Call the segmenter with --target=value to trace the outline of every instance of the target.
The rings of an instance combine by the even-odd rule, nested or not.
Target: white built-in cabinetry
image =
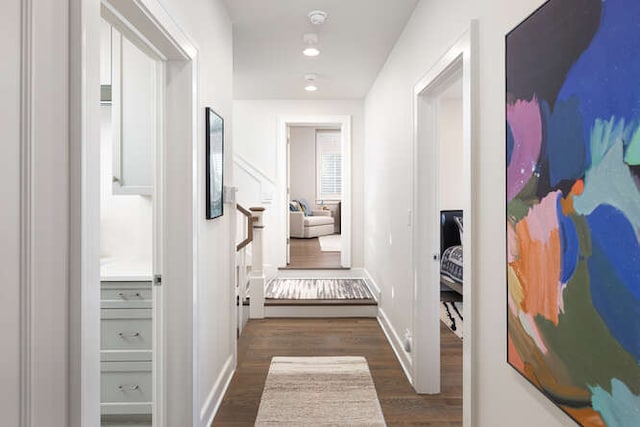
[[[153,331],[152,320],[152,281],[101,281],[101,410],[103,426],[130,425],[140,426],[151,425],[151,418],[153,397],[152,374],[152,335]]]
[[[101,45],[101,88],[104,97],[103,102],[111,104],[112,111],[113,157],[113,194],[131,194],[152,196],[153,191],[153,180],[154,148],[158,132],[158,78],[159,68],[158,61],[154,59],[114,28],[104,22]]]

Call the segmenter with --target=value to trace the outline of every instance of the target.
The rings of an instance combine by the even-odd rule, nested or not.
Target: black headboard
[[[448,247],[461,245],[459,229],[453,217],[463,217],[463,210],[442,210],[440,213],[440,243],[441,255]]]

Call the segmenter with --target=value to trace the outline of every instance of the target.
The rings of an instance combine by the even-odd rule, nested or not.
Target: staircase
[[[248,210],[237,204],[237,212],[247,221],[239,221],[238,235],[241,240],[237,245],[236,264],[236,290],[238,310],[238,334],[240,334],[248,319],[275,318],[376,318],[378,314],[378,295],[364,278],[350,270],[280,270],[276,279],[362,279],[369,295],[355,299],[308,299],[264,298],[266,283],[263,268],[263,243],[262,238],[263,226],[262,217],[264,208],[252,208]]]

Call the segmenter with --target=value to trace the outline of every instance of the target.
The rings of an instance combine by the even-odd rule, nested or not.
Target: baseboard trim
[[[377,284],[371,275],[366,268],[357,268],[359,269],[354,269],[358,274],[365,278],[365,282],[373,296],[376,301],[380,304],[381,292],[380,288]]]
[[[379,307],[377,320],[380,325],[400,364],[409,382],[413,385],[412,366],[412,360],[410,354],[405,351],[403,346],[402,341],[386,315],[383,309]]]
[[[263,267],[264,274],[265,278],[265,283],[267,283],[278,276],[278,268],[270,264],[265,264]]]
[[[226,361],[218,377],[208,396],[205,404],[201,410],[200,417],[200,426],[210,426],[218,410],[231,381],[235,370],[233,355],[230,355]]]

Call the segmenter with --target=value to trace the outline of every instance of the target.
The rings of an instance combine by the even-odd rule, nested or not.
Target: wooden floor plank
[[[238,367],[214,421],[213,426],[251,426],[254,422],[272,356],[363,356],[367,359],[386,421],[388,425],[462,426],[462,341],[441,324],[442,367],[441,394],[432,396],[416,394],[404,375],[402,369],[376,320],[372,319],[268,319],[249,321],[238,343]]]
[[[290,238],[290,262],[287,267],[282,269],[341,269],[341,252],[322,252],[318,237],[308,239]]]

